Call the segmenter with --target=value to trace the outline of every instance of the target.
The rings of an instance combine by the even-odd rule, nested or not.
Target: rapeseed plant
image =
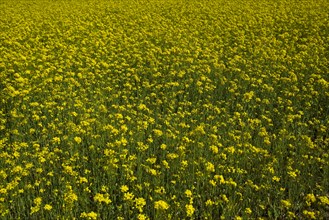
[[[0,7],[4,14],[0,22],[2,33],[0,44],[0,208],[1,219],[187,219],[297,219],[327,219],[329,203],[329,157],[327,150],[329,143],[329,113],[328,43],[327,0],[307,0],[302,4],[291,0],[281,1],[274,0],[247,2],[241,0],[191,1],[180,0],[120,1],[38,1],[6,0]]]

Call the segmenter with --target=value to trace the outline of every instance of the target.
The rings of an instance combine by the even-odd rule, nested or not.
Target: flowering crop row
[[[0,183],[0,219],[250,219],[329,219],[329,74],[329,3],[325,0],[230,0],[137,0],[133,1],[91,0],[32,0],[5,0],[0,5]]]

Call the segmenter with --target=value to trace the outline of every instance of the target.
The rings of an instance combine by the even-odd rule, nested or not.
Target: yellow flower
[[[149,164],[154,164],[156,162],[157,158],[150,158],[146,159],[146,162],[151,163]]]
[[[291,206],[291,202],[288,200],[281,200],[281,204],[286,208],[290,208]]]
[[[280,177],[274,176],[272,178],[273,181],[278,182],[280,181]]]
[[[52,208],[52,206],[48,204],[47,203],[44,207],[45,210],[50,211]]]
[[[197,126],[194,131],[195,134],[199,134],[203,135],[206,134],[205,130],[204,129],[204,125],[202,124],[198,126]]]
[[[146,215],[142,214],[138,214],[137,219],[140,220],[147,220],[148,219]]]
[[[38,197],[34,199],[34,203],[36,206],[40,206],[42,202],[42,198],[40,197]]]
[[[304,210],[303,213],[306,217],[306,218],[311,219],[316,219],[315,212]]]
[[[153,129],[154,134],[158,137],[162,136],[163,134],[163,132],[161,130],[157,129]]]
[[[97,193],[94,197],[94,199],[95,201],[100,203],[104,202],[104,203],[108,204],[112,202],[109,198],[109,195],[107,194],[104,195],[104,194]]]
[[[325,196],[319,196],[318,198],[321,202],[321,204],[325,205],[329,205],[329,198]]]
[[[142,212],[143,210],[143,208],[146,204],[146,202],[144,198],[136,198],[135,200],[135,204],[136,208],[140,211],[138,212]]]
[[[229,200],[225,194],[221,195],[222,200],[227,203]]]
[[[215,172],[215,167],[211,162],[207,162],[206,165],[206,170],[210,172]]]
[[[290,177],[295,178],[297,177],[297,173],[294,171],[289,171],[287,172]]]
[[[188,217],[191,217],[194,213],[195,209],[192,204],[187,204],[185,205],[186,211],[186,213]]]
[[[186,196],[188,197],[192,197],[192,193],[190,189],[189,191],[188,188],[185,192]]]
[[[218,179],[220,184],[225,184],[225,180],[223,176],[224,175],[215,175],[214,177],[218,182]]]
[[[74,137],[74,141],[79,144],[83,141],[82,140],[80,137]]]
[[[246,208],[245,211],[245,213],[250,215],[252,212],[253,211],[249,208]]]
[[[148,173],[149,173],[154,176],[158,175],[157,174],[157,171],[154,169],[148,169]]]
[[[23,169],[21,166],[18,166],[14,167],[11,171],[11,172],[16,173],[20,173],[24,170]]]
[[[212,145],[211,144],[210,149],[214,154],[217,154],[219,151],[218,147],[214,145]]]
[[[93,212],[89,212],[89,213],[84,212],[80,214],[81,219],[82,218],[85,218],[91,220],[96,220],[97,218],[97,213]]]
[[[31,215],[39,211],[40,209],[40,207],[38,206],[33,206],[35,207],[31,207],[31,210],[30,215]]]
[[[69,205],[78,200],[78,196],[72,191],[68,191],[70,192],[65,193],[64,198],[65,203],[69,204]]]
[[[124,200],[129,201],[130,201],[134,198],[134,194],[129,192],[125,192],[127,193],[124,193]]]
[[[53,143],[55,143],[59,144],[61,141],[59,137],[55,137],[52,139]]]
[[[316,200],[316,196],[315,198],[314,194],[307,194],[305,197],[306,203],[309,207],[310,206],[312,202],[313,204]]]
[[[207,205],[205,206],[210,206],[214,205],[214,202],[212,200],[208,199],[205,204]]]
[[[185,169],[188,165],[188,161],[186,160],[182,160],[181,163],[182,168],[184,168]]]
[[[88,179],[84,177],[79,177],[79,183],[88,183]]]
[[[166,210],[170,207],[169,204],[168,205],[165,201],[161,200],[159,200],[155,202],[154,205],[155,209]]]
[[[209,180],[209,182],[212,186],[216,186],[217,182],[216,184],[216,181],[212,180]]]
[[[165,160],[163,160],[162,163],[166,169],[169,169],[170,168],[169,163]]]
[[[127,192],[129,189],[129,187],[125,185],[122,185],[120,189],[121,189],[121,192]]]
[[[167,148],[167,145],[165,144],[161,144],[160,147],[163,151],[164,150]]]
[[[252,91],[248,92],[250,93],[245,93],[244,96],[244,101],[248,102],[253,98],[254,94],[254,92]]]

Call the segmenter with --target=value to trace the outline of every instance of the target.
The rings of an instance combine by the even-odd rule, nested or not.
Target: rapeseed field
[[[329,219],[329,1],[323,0],[70,0],[0,0],[0,219],[157,219]]]

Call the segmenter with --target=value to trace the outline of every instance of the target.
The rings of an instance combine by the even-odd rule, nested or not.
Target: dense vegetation
[[[0,180],[0,219],[210,219],[313,219],[329,219],[329,4],[328,0],[212,0],[140,0],[136,1],[86,0],[2,0],[0,4]]]

